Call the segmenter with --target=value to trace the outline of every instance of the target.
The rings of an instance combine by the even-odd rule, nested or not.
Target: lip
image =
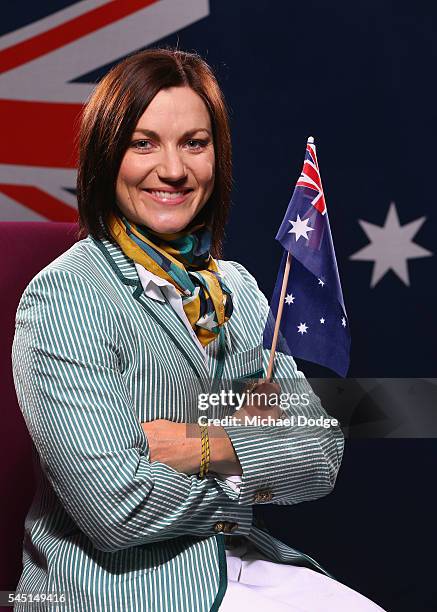
[[[142,189],[143,192],[147,193],[148,197],[149,197],[156,202],[163,205],[168,206],[175,206],[183,203],[194,190],[190,189],[185,193],[177,198],[167,199],[163,199],[159,198],[153,194],[151,192],[149,189]],[[167,191],[170,193],[175,193],[179,191],[184,191],[186,190],[168,189],[153,189],[153,191]]]

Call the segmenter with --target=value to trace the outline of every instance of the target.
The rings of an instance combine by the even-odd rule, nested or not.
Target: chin
[[[184,230],[188,223],[177,223],[173,222],[163,223],[150,223],[144,222],[143,224],[150,229],[156,233],[161,234],[170,234],[180,232]]]
[[[153,231],[160,234],[172,234],[180,232],[182,232],[185,228],[187,224],[183,225],[168,225],[156,227]]]
[[[193,215],[185,216],[182,218],[176,218],[173,214],[172,218],[156,220],[155,222],[151,223],[146,223],[144,224],[157,233],[166,234],[177,233],[183,231],[191,222],[193,218]]]

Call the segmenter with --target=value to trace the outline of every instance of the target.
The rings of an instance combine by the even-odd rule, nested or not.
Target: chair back
[[[0,505],[0,590],[15,590],[22,570],[22,560],[24,525],[25,518],[31,503],[34,491],[34,480],[31,453],[31,440],[17,401],[12,375],[11,352],[15,328],[15,315],[22,293],[32,278],[47,265],[77,241],[78,225],[72,223],[38,222],[0,222],[0,249],[3,254],[0,267],[0,326],[2,339],[0,343],[0,374],[1,421],[2,432],[0,446],[0,487],[2,503]]]

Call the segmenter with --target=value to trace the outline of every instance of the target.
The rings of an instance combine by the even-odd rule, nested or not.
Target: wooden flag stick
[[[277,342],[281,320],[282,317],[283,307],[288,280],[291,264],[291,254],[292,253],[288,252],[284,273],[281,290],[278,307],[271,349],[266,378],[266,382],[270,381],[272,374]]]

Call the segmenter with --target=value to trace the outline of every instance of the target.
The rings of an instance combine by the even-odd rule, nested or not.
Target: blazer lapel
[[[147,297],[144,293],[134,262],[124,254],[119,245],[105,239],[99,240],[94,241],[122,282],[131,288],[133,297],[157,323],[184,356],[199,379],[207,383],[210,374],[203,354],[191,338],[187,329],[180,318],[168,302],[160,302]]]
[[[198,377],[206,382],[209,377],[209,374],[204,355],[193,341],[186,327],[172,307],[167,301],[163,302],[157,301],[145,296],[140,280],[139,284],[133,295],[133,296],[171,339],[174,345],[178,348],[188,361]]]

